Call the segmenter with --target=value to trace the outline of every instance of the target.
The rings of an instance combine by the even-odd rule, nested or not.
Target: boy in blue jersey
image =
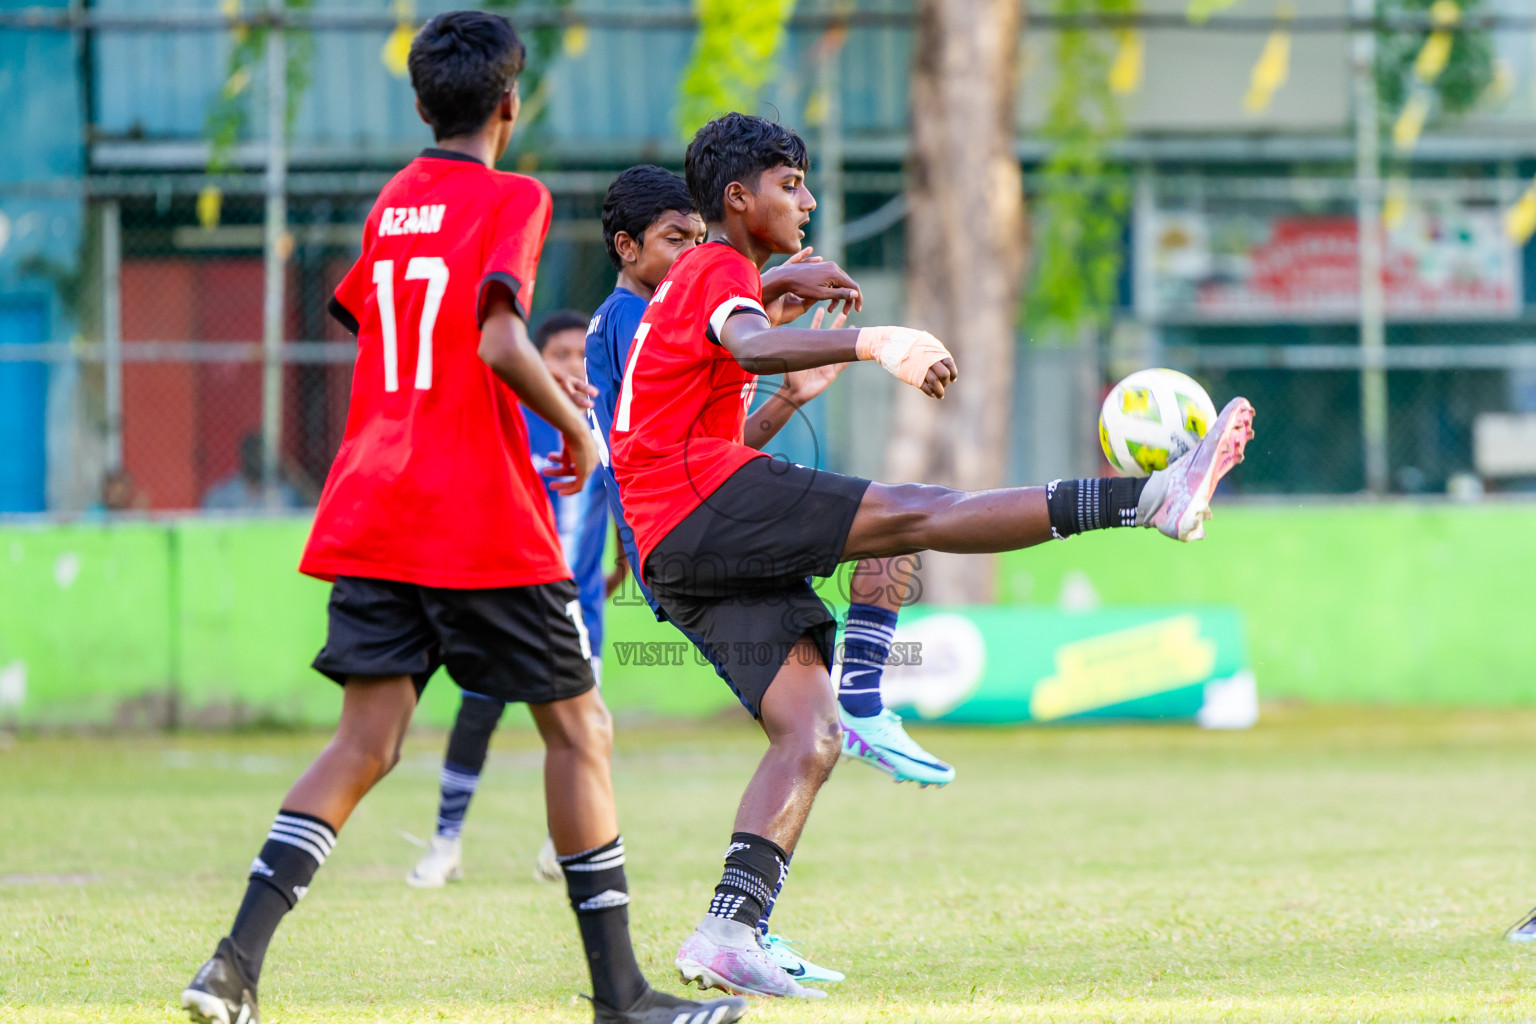
[[[596,392],[589,414],[599,441],[600,465],[593,477],[601,478],[626,556],[632,565],[637,557],[634,535],[626,521],[606,448],[632,341],[654,291],[679,256],[704,240],[706,228],[682,177],[655,166],[638,166],[622,172],[608,188],[602,214],[605,243],[618,274],[617,286],[592,319],[586,342],[587,380]],[[954,769],[922,749],[905,734],[900,718],[882,705],[879,688],[901,601],[908,594],[910,558],[861,561],[850,580],[850,610],[846,625],[838,695],[846,755],[889,773],[895,780],[944,785],[953,779]],[[775,322],[789,322],[822,298],[845,307],[832,326],[841,327],[858,287],[832,264],[806,258],[808,251],[794,261],[762,274],[765,308]],[[786,374],[781,389],[753,412],[746,427],[746,444],[761,449],[799,408],[819,395],[843,368],[835,365]],[[766,927],[773,903],[769,902],[758,927],[770,956],[796,980],[840,981],[843,975],[806,962]],[[667,619],[637,573],[636,581],[659,621]],[[716,672],[734,689],[728,667],[715,662]],[[682,630],[706,655],[710,652],[695,635]]]
[[[560,432],[525,406],[523,410],[533,462],[543,475],[561,545],[579,591],[579,615],[575,616],[584,654],[590,659],[595,677],[600,685],[604,601],[622,581],[622,568],[605,577],[602,565],[609,512],[603,483],[594,474],[580,492],[565,496],[554,490],[550,456],[563,448]],[[449,739],[441,779],[440,801],[436,831],[427,852],[407,877],[408,885],[419,888],[438,888],[461,877],[461,830],[487,756],[489,743],[506,707],[504,701],[464,690],[460,709]],[[559,379],[584,380],[583,364],[588,316],[566,309],[548,315],[531,338],[549,371]],[[542,881],[558,881],[562,876],[552,842],[546,837],[534,874]]]

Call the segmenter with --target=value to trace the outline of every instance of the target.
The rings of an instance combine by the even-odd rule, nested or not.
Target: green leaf
[[[1033,198],[1034,249],[1023,319],[1031,338],[1055,339],[1076,337],[1083,326],[1106,323],[1113,307],[1124,254],[1123,236],[1130,195],[1121,169],[1107,167],[1107,146],[1124,133],[1120,99],[1110,87],[1109,72],[1113,59],[1113,40],[1105,33],[1066,29],[1055,37],[1055,78],[1040,135],[1053,146],[1039,173],[1044,185]],[[1139,10],[1139,0],[1054,0],[1053,13],[1064,16],[1132,14]]]
[[[773,76],[775,59],[784,38],[786,23],[794,8],[794,0],[694,0],[700,23],[692,54],[680,82],[676,120],[679,133],[684,140],[690,139],[700,126],[715,117],[731,111],[752,112],[762,88]]]

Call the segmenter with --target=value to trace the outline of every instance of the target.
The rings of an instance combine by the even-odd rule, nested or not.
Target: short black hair
[[[527,51],[507,18],[483,11],[459,10],[436,15],[423,26],[413,40],[407,61],[412,86],[437,140],[470,134],[481,129],[523,70]]]
[[[777,166],[789,166],[805,171],[809,167],[805,142],[791,129],[760,117],[733,112],[709,122],[699,129],[687,148],[685,158],[686,181],[699,211],[707,223],[723,219],[723,190],[734,180],[754,189],[762,172]]]
[[[553,335],[572,329],[580,329],[585,333],[591,319],[589,315],[572,309],[564,309],[552,312],[546,316],[534,333],[532,341],[537,350],[542,353]]]
[[[610,185],[605,195],[602,210],[602,226],[604,239],[610,260],[616,270],[622,271],[623,265],[616,248],[615,239],[620,231],[627,233],[638,243],[643,242],[644,232],[664,214],[670,211],[692,214],[698,210],[685,180],[675,173],[654,165],[639,165],[628,169],[619,174]]]

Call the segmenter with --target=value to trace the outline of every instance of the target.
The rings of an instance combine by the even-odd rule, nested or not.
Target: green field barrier
[[[1238,609],[1246,622],[1251,660],[1262,696],[1345,702],[1498,706],[1536,702],[1530,571],[1536,563],[1536,504],[1469,506],[1386,504],[1221,509],[1205,542],[1180,546],[1138,531],[1111,531],[1003,556],[999,564],[1002,601],[1027,607],[1220,606]],[[338,690],[307,667],[324,638],[327,587],[294,571],[308,525],[300,520],[0,526],[0,721],[36,725],[150,722],[171,717],[188,725],[257,722],[321,724],[335,719]],[[604,694],[618,715],[672,717],[740,713],[728,690],[687,652],[674,658],[678,635],[633,602],[610,608]],[[430,724],[446,724],[457,702],[451,685],[430,686],[419,717]],[[653,645],[671,664],[644,657],[643,643]]]
[[[309,522],[294,519],[204,520],[0,527],[0,721],[32,726],[177,724],[193,727],[257,724],[323,725],[334,721],[340,705],[340,690],[308,667],[325,638],[327,585],[296,573]],[[679,668],[614,665],[605,676],[605,695],[616,714],[675,718],[713,714],[738,705],[712,672],[689,661]],[[673,643],[679,636],[632,601],[609,608],[609,628],[631,643]],[[417,720],[440,727],[450,724],[458,705],[456,688],[440,673],[424,696]]]
[[[176,655],[170,626],[174,613],[169,549],[175,534],[160,526],[134,524],[121,527],[85,526],[0,529],[0,721],[127,724],[144,710],[139,703],[167,689]]]
[[[1536,503],[1461,505],[1397,503],[1219,508],[1203,542],[1181,546],[1123,529],[1004,555],[1000,564],[1001,602],[1052,605],[1093,595],[1106,606],[1188,604],[1232,606],[1243,611],[1260,692],[1267,698],[1300,698],[1316,702],[1483,706],[1536,704],[1536,589],[1530,579],[1536,563]]]

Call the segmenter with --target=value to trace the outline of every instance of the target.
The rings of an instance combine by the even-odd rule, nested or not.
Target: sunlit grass
[[[822,1003],[754,1003],[754,1018],[770,1021],[1523,1020],[1536,1016],[1536,951],[1500,941],[1503,929],[1536,899],[1531,811],[1536,808],[1536,713],[1272,709],[1254,732],[1218,735],[1177,727],[921,732],[921,741],[958,764],[959,780],[945,791],[898,787],[857,765],[840,766],[818,804],[775,921],[814,958],[849,973]],[[16,739],[0,750],[0,1022],[140,1022],[176,1020],[178,992],[230,921],[250,862],[283,791],[324,739],[306,735]],[[583,961],[564,893],[531,880],[531,862],[543,833],[537,740],[526,731],[501,734],[466,831],[466,881],[441,892],[410,891],[401,881],[432,821],[441,735],[414,736],[402,767],[362,805],[307,898],[275,939],[261,991],[264,1021],[576,1021],[589,1019]],[[739,793],[762,745],[748,727],[620,728],[616,770],[629,859],[635,941],[649,975],[677,991],[671,956],[708,901]]]

